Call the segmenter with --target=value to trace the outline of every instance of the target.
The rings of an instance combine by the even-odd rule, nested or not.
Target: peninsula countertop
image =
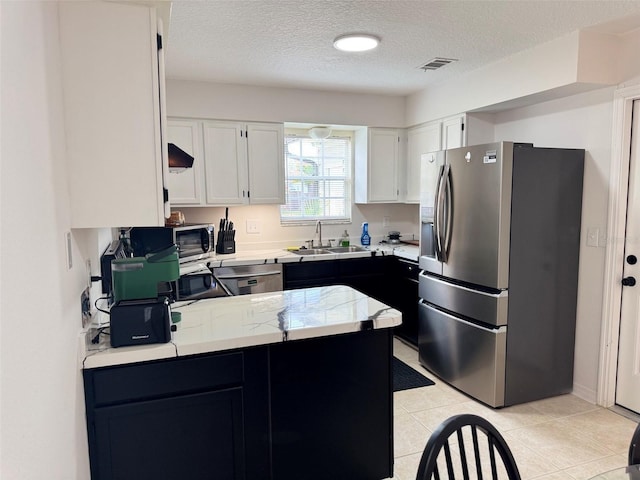
[[[201,300],[194,302],[175,303],[172,307],[172,312],[181,312],[181,319],[170,343],[113,348],[107,343],[101,349],[85,351],[82,367],[86,369],[215,352],[239,348],[356,332],[371,329],[391,328],[401,324],[402,316],[400,312],[350,287],[337,285],[248,295]]]

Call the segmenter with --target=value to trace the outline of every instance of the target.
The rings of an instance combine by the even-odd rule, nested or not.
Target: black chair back
[[[430,437],[424,450],[420,463],[416,480],[429,480],[454,479],[467,480],[471,478],[493,480],[502,479],[517,480],[521,479],[518,469],[512,454],[505,440],[493,425],[484,418],[469,414],[464,414],[451,417],[440,424]]]
[[[638,424],[632,437],[630,444],[628,458],[628,464],[633,465],[640,464],[640,424]]]

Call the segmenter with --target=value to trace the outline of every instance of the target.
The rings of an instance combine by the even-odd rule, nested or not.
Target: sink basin
[[[327,248],[328,251],[332,253],[344,253],[359,252],[368,251],[365,248],[357,246],[348,246],[344,247],[337,247]]]
[[[291,251],[291,253],[293,253],[299,255],[311,255],[328,254],[335,253],[337,252],[333,252],[326,249],[316,249],[312,248],[310,249],[300,249]]]

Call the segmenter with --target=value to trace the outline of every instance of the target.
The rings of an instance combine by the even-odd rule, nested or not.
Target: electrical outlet
[[[383,227],[389,227],[390,223],[390,217],[388,216],[383,216]]]
[[[259,234],[260,232],[260,222],[257,220],[246,220],[246,233],[251,234]]]

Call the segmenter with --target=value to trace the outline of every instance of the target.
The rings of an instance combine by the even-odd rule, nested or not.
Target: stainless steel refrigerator
[[[507,406],[570,392],[572,388],[584,156],[584,149],[537,148],[530,144],[500,142],[460,148],[423,155],[421,169],[421,223],[419,296],[419,358],[422,365],[442,379],[471,396],[493,407]]]

